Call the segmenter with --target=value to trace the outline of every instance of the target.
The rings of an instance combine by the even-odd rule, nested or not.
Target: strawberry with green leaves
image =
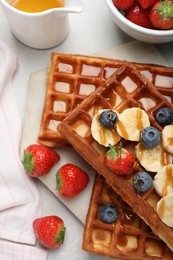
[[[132,152],[123,148],[121,142],[120,145],[115,146],[109,145],[110,148],[106,154],[104,158],[104,162],[107,167],[116,173],[122,175],[129,174],[132,170],[134,163],[134,156]]]
[[[64,223],[62,219],[56,216],[46,216],[44,217],[35,219],[33,222],[33,228],[35,235],[39,242],[39,243],[48,248],[55,248],[60,247],[61,244],[63,244],[65,237],[66,227],[65,229]]]
[[[88,184],[89,180],[89,176],[83,170],[77,166],[69,163],[64,165],[58,170],[56,174],[56,178],[57,188],[61,196],[66,197],[73,197],[80,193],[81,191],[85,189]]]
[[[24,155],[23,162],[24,168],[27,174],[33,177],[38,177],[46,175],[51,169],[60,159],[60,158],[59,154],[54,151],[50,149],[45,146],[37,144],[31,144],[33,145],[29,145],[24,151]]]
[[[173,1],[171,0],[166,0],[164,1],[159,1],[151,8],[150,15],[149,14],[150,18],[152,24],[155,29],[159,29],[166,30],[173,29]]]

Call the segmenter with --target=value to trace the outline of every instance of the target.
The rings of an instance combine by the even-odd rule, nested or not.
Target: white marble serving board
[[[60,148],[55,149],[60,155],[61,159],[46,176],[40,178],[41,182],[43,182],[49,190],[51,190],[57,198],[61,200],[64,204],[82,223],[84,223],[87,211],[95,175],[95,171],[70,147]],[[22,140],[21,141],[21,159],[23,155],[23,150],[29,145],[37,142],[37,137],[39,130],[40,122],[44,100],[46,87],[46,78],[47,68],[40,71],[34,72],[30,75],[28,87],[27,103],[26,108],[24,120]],[[65,199],[61,197],[58,193],[56,189],[56,183],[55,176],[56,172],[60,167],[67,163],[72,163],[77,165],[89,174],[90,180],[89,184],[86,189],[77,196],[73,198],[69,199]],[[136,62],[149,63],[153,63],[163,65],[167,65],[166,61],[163,58],[154,46],[148,44],[137,42],[134,42],[114,47],[108,50],[102,51],[104,52],[93,54],[99,56],[111,58],[127,60]]]

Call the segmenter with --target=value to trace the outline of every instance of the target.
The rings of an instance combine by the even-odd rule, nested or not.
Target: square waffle
[[[155,117],[156,112],[162,107],[166,107],[173,110],[173,107],[166,98],[162,96],[150,82],[140,74],[132,64],[126,64],[121,67],[99,88],[79,105],[78,105],[74,111],[67,115],[65,119],[59,124],[59,131],[74,148],[97,172],[105,177],[107,182],[122,198],[132,208],[134,212],[150,226],[153,232],[157,235],[173,250],[173,229],[164,224],[159,217],[156,211],[156,205],[160,198],[157,194],[154,188],[141,195],[138,195],[132,185],[132,176],[136,173],[136,169],[129,175],[125,177],[114,173],[104,165],[104,156],[107,151],[106,147],[97,143],[94,139],[91,132],[91,125],[93,117],[100,109],[115,109],[119,113],[128,108],[139,107],[146,111],[152,125],[162,132],[162,127],[156,122]],[[166,152],[164,152],[160,162],[162,166],[172,162],[172,157]],[[141,166],[137,160],[136,163],[138,165],[141,170]],[[131,83],[130,86],[134,86],[129,88],[129,79]],[[154,177],[154,172],[150,175]]]
[[[105,181],[105,178],[98,174],[97,175],[94,184],[90,202],[84,230],[82,248],[86,251],[93,253],[107,256],[119,259],[130,259],[137,260],[135,259],[146,260],[152,259],[159,260],[164,260],[173,259],[173,252],[167,247],[165,243],[152,233],[151,229],[145,224],[121,198]],[[108,224],[100,220],[98,212],[101,206],[105,205],[108,204],[114,205],[118,212],[118,218],[116,222],[112,224]]]
[[[59,124],[66,116],[70,112],[89,95],[93,92],[117,70],[121,66],[127,62],[123,61],[110,59],[96,57],[79,55],[74,55],[58,53],[52,53],[51,55],[50,64],[47,77],[47,88],[44,107],[43,110],[38,138],[38,143],[51,147],[62,146],[68,143],[56,128]],[[163,95],[171,102],[173,102],[173,69],[154,65],[134,63],[135,67],[140,71],[155,85],[158,90]]]

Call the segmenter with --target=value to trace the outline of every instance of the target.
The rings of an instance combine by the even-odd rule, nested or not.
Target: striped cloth
[[[47,250],[36,246],[36,240],[33,231],[32,223],[34,219],[41,216],[42,207],[40,197],[36,186],[32,179],[25,174],[19,155],[19,150],[22,127],[12,82],[13,75],[16,69],[17,64],[15,55],[4,43],[0,42],[0,260],[25,260],[29,259],[36,260],[43,260],[47,258]]]

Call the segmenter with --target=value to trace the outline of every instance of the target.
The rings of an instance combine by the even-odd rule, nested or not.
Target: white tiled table
[[[70,16],[71,30],[66,40],[60,45],[52,49],[46,50],[36,50],[25,46],[16,40],[11,33],[6,19],[0,7],[0,40],[4,41],[7,45],[13,49],[17,56],[19,65],[14,80],[14,85],[22,119],[24,118],[25,104],[27,96],[27,86],[30,73],[47,68],[49,62],[50,54],[53,51],[71,53],[89,54],[99,52],[106,49],[132,41],[134,40],[126,35],[115,25],[110,16],[104,0],[83,0],[84,8],[84,12],[80,14],[73,14]],[[44,215],[54,214],[63,218],[65,222],[67,229],[66,237],[64,245],[60,248],[58,250],[50,251],[48,256],[48,260],[54,260],[58,259],[69,260],[94,260],[98,259],[102,260],[108,258],[93,255],[82,251],[81,248],[83,229],[83,225],[39,180],[38,185],[41,191],[43,198],[43,205]],[[172,43],[164,44],[155,46],[170,66],[173,66],[173,41]]]

